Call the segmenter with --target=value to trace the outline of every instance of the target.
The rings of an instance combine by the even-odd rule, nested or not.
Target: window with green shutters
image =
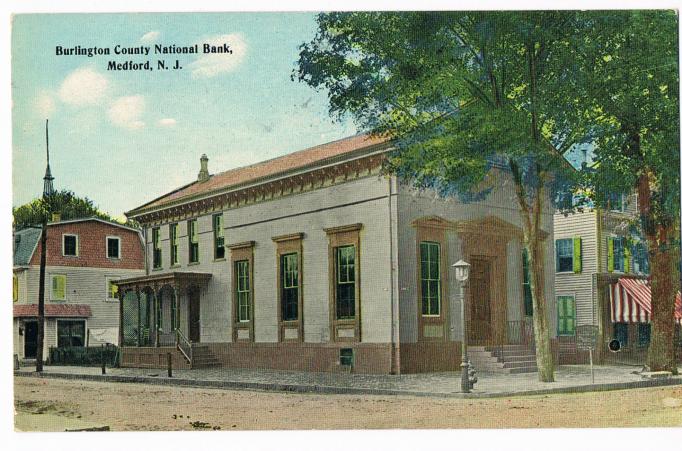
[[[237,322],[248,322],[251,318],[251,293],[250,289],[251,283],[250,279],[249,262],[248,260],[235,261],[236,292],[237,310]]]
[[[433,242],[420,242],[421,283],[422,307],[422,315],[427,316],[440,316],[441,292],[440,255],[440,244]]]
[[[349,246],[341,246],[336,248],[336,319],[355,319],[355,246],[351,245]]]
[[[214,259],[218,260],[225,258],[225,246],[224,237],[223,218],[223,214],[217,214],[213,216],[213,223],[214,245]]]
[[[66,275],[52,275],[51,280],[51,293],[50,300],[55,301],[64,301],[66,298]]]
[[[171,266],[179,264],[178,257],[178,224],[174,223],[169,225],[170,249],[170,262]]]
[[[573,263],[573,250],[574,252],[573,240],[571,237],[566,239],[560,239],[556,240],[556,272],[573,272],[574,268]]]
[[[152,236],[153,258],[153,268],[157,269],[161,267],[162,263],[161,262],[160,234],[160,228],[156,227],[152,229]]]
[[[623,237],[608,237],[608,247],[607,270],[610,272],[626,272],[626,254],[625,241]],[[629,268],[629,257],[628,260],[628,270]]]
[[[189,263],[199,263],[199,246],[198,239],[197,220],[193,219],[188,221],[188,229],[189,251]]]
[[[576,318],[575,299],[573,296],[558,296],[557,299],[558,321],[558,335],[574,335],[575,333]]]
[[[524,248],[522,252],[523,279],[524,306],[525,316],[533,316],[533,311],[532,294],[530,280],[530,272],[528,257],[528,251]]]

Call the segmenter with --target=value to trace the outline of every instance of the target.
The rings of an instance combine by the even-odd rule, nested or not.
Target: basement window
[[[352,348],[343,348],[341,349],[340,350],[340,355],[339,360],[341,365],[353,367],[354,365],[354,353]]]

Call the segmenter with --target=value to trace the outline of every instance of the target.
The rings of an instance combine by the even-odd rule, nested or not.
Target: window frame
[[[618,273],[625,273],[625,260],[626,256],[625,247],[626,245],[624,237],[620,236],[612,235],[611,239],[613,243],[613,272]],[[617,252],[617,246],[620,251],[621,252]]]
[[[576,300],[575,294],[569,294],[565,295],[556,295],[557,313],[557,336],[575,336],[576,330],[577,313]],[[565,315],[566,312],[562,308],[562,302],[571,299],[572,309],[571,315]],[[569,320],[572,320],[572,330],[568,330],[568,323],[565,322]],[[562,315],[566,328],[562,327]]]
[[[651,341],[651,323],[638,323],[637,332],[637,346],[641,348],[649,348]],[[647,333],[642,333],[645,329]],[[645,336],[647,340],[642,340]]]
[[[280,297],[281,295],[280,311],[283,322],[295,322],[299,320],[300,313],[298,307],[299,307],[300,285],[300,273],[299,262],[300,258],[298,252],[290,252],[279,255],[280,265],[279,278],[280,276]],[[286,313],[289,307],[295,307],[295,315],[289,317]],[[292,261],[293,265],[288,264],[288,260]],[[287,290],[294,295],[287,295]],[[289,266],[293,266],[290,272]]]
[[[334,314],[337,321],[355,321],[357,317],[356,305],[356,275],[357,277],[356,268],[357,253],[355,244],[346,244],[334,247],[334,272],[335,308]],[[339,314],[340,305],[339,301],[340,293],[340,288],[345,287],[352,287],[352,316],[348,315],[344,316]],[[345,272],[347,280],[341,281],[343,271],[341,265],[341,251],[346,249],[352,249],[352,253],[353,261],[351,265],[348,261],[348,256],[346,256],[346,265]],[[350,279],[350,268],[352,264],[352,281]],[[346,307],[350,307],[350,302]]]
[[[122,251],[121,246],[121,240],[120,236],[106,236],[105,240],[106,246],[106,257],[111,260],[120,260]],[[115,240],[118,242],[117,247],[117,256],[110,256],[110,251],[109,253],[110,247],[110,240]]]
[[[180,266],[179,261],[179,250],[178,235],[179,225],[176,221],[175,223],[169,223],[169,247],[170,267]]]
[[[162,251],[160,241],[160,227],[152,227],[152,268],[156,270],[162,269]],[[158,254],[158,259],[156,258]]]
[[[612,212],[617,212],[622,213],[626,211],[626,197],[624,193],[610,193],[607,198],[608,206],[608,210]],[[620,208],[613,208],[613,201],[616,196],[620,196],[618,203]]]
[[[105,276],[105,300],[109,302],[118,302],[118,299],[116,295],[118,292],[118,288],[115,293],[114,297],[110,297],[111,292],[110,289],[111,282],[115,281],[120,280],[120,276]]]
[[[421,316],[429,318],[440,318],[442,314],[442,248],[440,242],[427,240],[421,240],[419,244],[419,289],[421,293],[420,300],[420,310]],[[436,281],[437,287],[437,313],[431,313],[427,307],[428,313],[424,313],[425,300],[424,297],[424,282],[431,283]],[[437,279],[431,279],[431,266],[433,263],[429,258],[426,262],[423,256],[423,246],[427,246],[428,252],[428,257],[431,255],[430,248],[434,246],[437,250],[437,260],[435,263],[437,266]],[[429,278],[424,279],[424,262],[429,264],[427,271]],[[427,301],[427,305],[430,307],[430,301]],[[430,287],[428,291],[430,292]]]
[[[618,340],[622,348],[628,347],[629,343],[629,323],[623,322],[617,322],[613,324],[613,339]],[[619,336],[624,337],[624,340],[619,340]],[[624,335],[620,333],[624,331]],[[620,332],[619,331],[620,328]]]
[[[83,326],[82,347],[86,347],[87,331],[87,320],[85,319],[71,318],[73,319],[57,319],[55,327],[56,329],[56,344],[58,348],[65,347],[67,346],[60,346],[60,339],[62,336],[60,333],[60,325],[69,324],[69,332],[72,332],[72,328],[73,324],[82,323]],[[68,335],[71,340],[75,336],[71,333]],[[73,345],[69,345],[70,348]]]
[[[223,213],[217,213],[212,216],[213,242],[214,257],[214,261],[221,261],[225,260],[226,256],[226,251],[224,231]],[[217,255],[222,247],[222,256]],[[222,240],[222,245],[218,243],[221,238]]]
[[[246,323],[250,322],[252,318],[251,301],[252,281],[250,275],[250,261],[246,259],[234,261],[234,271],[236,279],[235,290],[235,298],[237,305],[237,316],[236,321],[240,323]],[[247,296],[245,305],[242,305],[242,299],[240,298],[240,294]],[[245,307],[246,311],[246,320],[242,316],[242,307]],[[245,286],[241,286],[242,280],[245,280]]]
[[[556,265],[555,272],[558,274],[574,273],[574,258],[575,260],[573,237],[567,238],[559,238],[555,239],[555,251]],[[561,256],[560,252],[559,242],[570,242],[568,248],[570,251],[570,269],[563,269],[561,265],[561,259],[568,259],[567,255]]]
[[[56,273],[58,274],[50,274],[50,291],[49,289],[50,295],[50,302],[66,302],[67,296],[68,291],[67,286],[68,279],[66,274]],[[58,277],[63,278],[64,282],[64,292],[63,298],[54,298],[54,279]]]
[[[328,238],[328,254],[329,306],[330,342],[360,342],[362,337],[361,320],[362,305],[361,296],[361,270],[362,252],[360,240],[360,232],[364,226],[360,223],[324,228]],[[337,318],[338,303],[337,280],[339,271],[337,265],[337,248],[354,246],[354,261],[353,266],[354,288],[354,318]]]
[[[254,342],[255,322],[254,257],[253,254],[254,241],[248,241],[225,246],[230,249],[231,293],[232,333],[232,342]],[[239,271],[237,266],[239,262],[248,262],[248,276],[249,290],[248,301],[249,317],[248,321],[241,318],[239,308],[239,275]]]
[[[199,264],[199,253],[198,220],[195,218],[187,221],[188,250],[188,264],[192,265]]]
[[[62,256],[67,257],[79,257],[79,238],[78,234],[68,233],[63,233],[62,236]],[[75,238],[75,254],[67,254],[66,251],[66,239],[67,237],[71,237]]]

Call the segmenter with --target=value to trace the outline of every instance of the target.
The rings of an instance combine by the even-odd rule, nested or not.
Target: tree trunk
[[[668,236],[668,228],[661,226],[658,235],[660,248],[650,253],[651,285],[651,305],[652,309],[651,322],[651,340],[648,351],[647,364],[651,371],[670,371],[674,374],[678,374],[675,356],[675,322],[674,317],[676,289],[678,284],[675,283],[674,276],[677,272],[675,265],[674,253],[671,248]]]
[[[675,360],[675,322],[674,317],[675,301],[678,285],[675,275],[679,273],[675,265],[676,260],[671,241],[673,237],[674,227],[662,224],[656,224],[651,212],[651,185],[653,176],[646,167],[637,182],[638,200],[641,227],[646,240],[650,259],[651,303],[652,310],[651,319],[651,339],[648,350],[647,363],[651,371],[671,371],[677,375],[677,366]]]
[[[515,186],[515,190],[522,217],[524,237],[524,245],[528,255],[529,279],[532,296],[533,308],[533,320],[536,356],[539,380],[543,382],[554,382],[554,364],[550,339],[547,303],[545,295],[544,276],[545,257],[542,240],[540,235],[541,229],[542,200],[544,193],[544,177],[540,170],[536,169],[537,185],[532,205],[529,205],[526,188],[519,168],[516,162],[510,158],[509,162]]]

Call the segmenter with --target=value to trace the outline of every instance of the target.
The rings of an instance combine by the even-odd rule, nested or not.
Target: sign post
[[[598,326],[592,325],[582,325],[576,327],[576,350],[589,351],[590,367],[592,383],[593,385],[594,383],[593,358],[592,353],[596,348],[598,335]]]

